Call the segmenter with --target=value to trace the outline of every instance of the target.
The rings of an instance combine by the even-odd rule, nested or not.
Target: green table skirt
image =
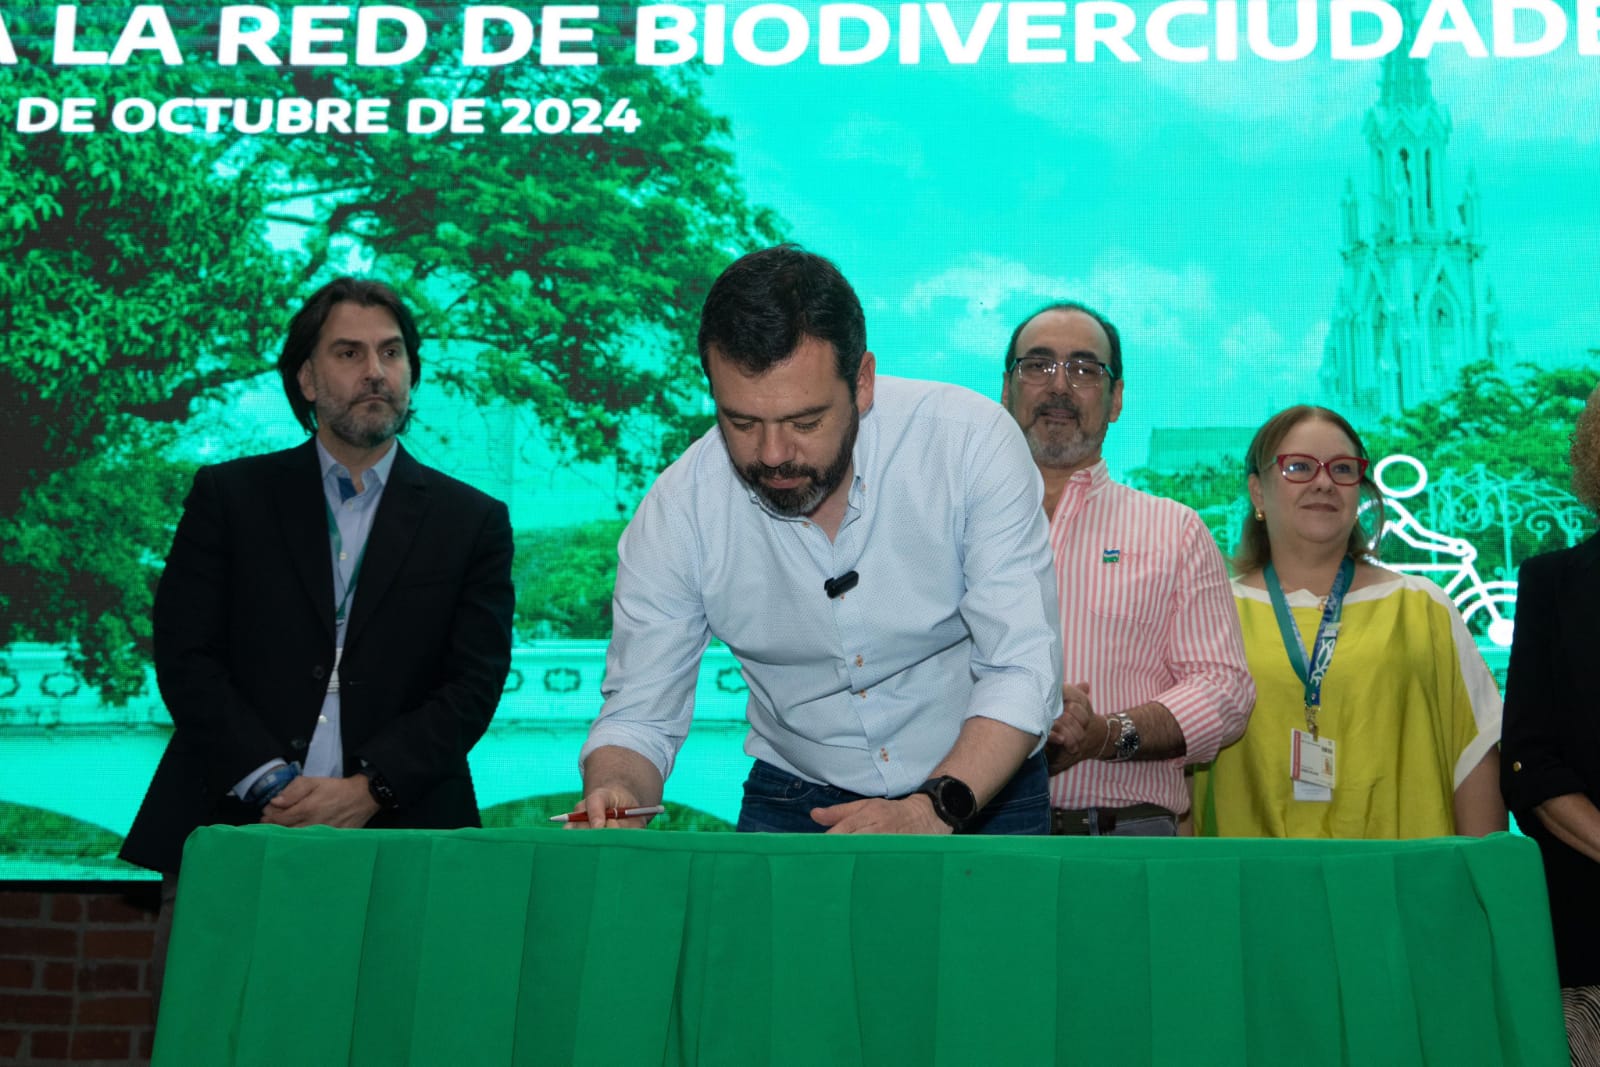
[[[1093,838],[912,838],[517,830],[434,832],[214,827],[198,831],[188,843],[156,1047],[158,1064],[815,1064],[1564,1064],[1566,1056],[1546,899],[1536,845],[1514,836],[1395,843]]]

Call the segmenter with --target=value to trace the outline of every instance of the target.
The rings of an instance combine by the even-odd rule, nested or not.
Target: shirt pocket
[[[1115,562],[1103,562],[1092,570],[1081,591],[1091,615],[1103,620],[1154,624],[1163,624],[1171,606],[1172,568],[1165,567],[1148,553],[1136,551],[1122,551]],[[1075,595],[1069,587],[1065,595]]]

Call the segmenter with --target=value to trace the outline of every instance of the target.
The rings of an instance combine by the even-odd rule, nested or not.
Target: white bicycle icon
[[[1504,649],[1512,644],[1517,583],[1513,581],[1483,581],[1475,565],[1477,548],[1465,540],[1426,528],[1401,501],[1417,496],[1427,487],[1428,475],[1424,463],[1409,455],[1391,455],[1376,463],[1372,477],[1384,495],[1385,517],[1383,538],[1395,537],[1416,549],[1439,556],[1455,557],[1451,562],[1406,562],[1384,563],[1393,570],[1427,576],[1442,587],[1469,626],[1478,615],[1490,642]],[[1409,485],[1395,488],[1386,478],[1397,465],[1410,468],[1415,480]]]

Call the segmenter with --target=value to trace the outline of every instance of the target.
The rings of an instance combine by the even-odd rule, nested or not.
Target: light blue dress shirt
[[[879,376],[873,406],[861,419],[847,509],[835,540],[807,519],[778,517],[737,477],[719,430],[714,427],[659,477],[621,538],[602,710],[579,757],[610,744],[640,752],[666,777],[689,728],[701,655],[713,635],[727,644],[740,663],[748,689],[746,753],[796,775],[867,795],[898,797],[916,789],[951,749],[966,718],[981,715],[1043,738],[1060,710],[1061,649],[1055,575],[1042,504],[1043,484],[1016,422],[998,405],[959,387]],[[836,599],[825,596],[823,581],[855,570],[860,584]]]
[[[328,509],[334,518],[340,536],[329,534],[332,557],[336,632],[336,661],[317,723],[307,750],[304,771],[309,776],[344,777],[340,698],[337,682],[349,614],[360,586],[356,569],[362,558],[398,448],[393,445],[362,477],[362,491],[350,496],[351,480],[349,470],[337,461],[317,439],[316,447],[322,472],[322,484]]]
[[[355,590],[349,589],[352,576],[360,583],[355,571],[371,531],[381,498],[398,450],[394,445],[362,477],[362,492],[351,495],[340,487],[341,479],[353,490],[350,472],[331,455],[318,438],[315,443],[328,511],[334,516],[339,538],[329,532],[329,545],[332,558],[337,654],[342,656],[347,617],[354,603]],[[339,693],[335,687],[337,667],[333,673],[304,760],[304,773],[311,776],[344,777]],[[263,764],[235,786],[234,795],[244,798],[260,776],[285,762],[279,758]],[[341,602],[345,608],[342,615],[337,612]]]

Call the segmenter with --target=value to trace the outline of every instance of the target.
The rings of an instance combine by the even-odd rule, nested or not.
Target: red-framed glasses
[[[1359,484],[1369,465],[1368,460],[1352,456],[1337,456],[1324,461],[1310,455],[1287,453],[1276,456],[1276,462],[1282,476],[1288,481],[1294,483],[1307,483],[1313,481],[1320,470],[1325,470],[1333,483],[1342,486],[1354,486]]]

